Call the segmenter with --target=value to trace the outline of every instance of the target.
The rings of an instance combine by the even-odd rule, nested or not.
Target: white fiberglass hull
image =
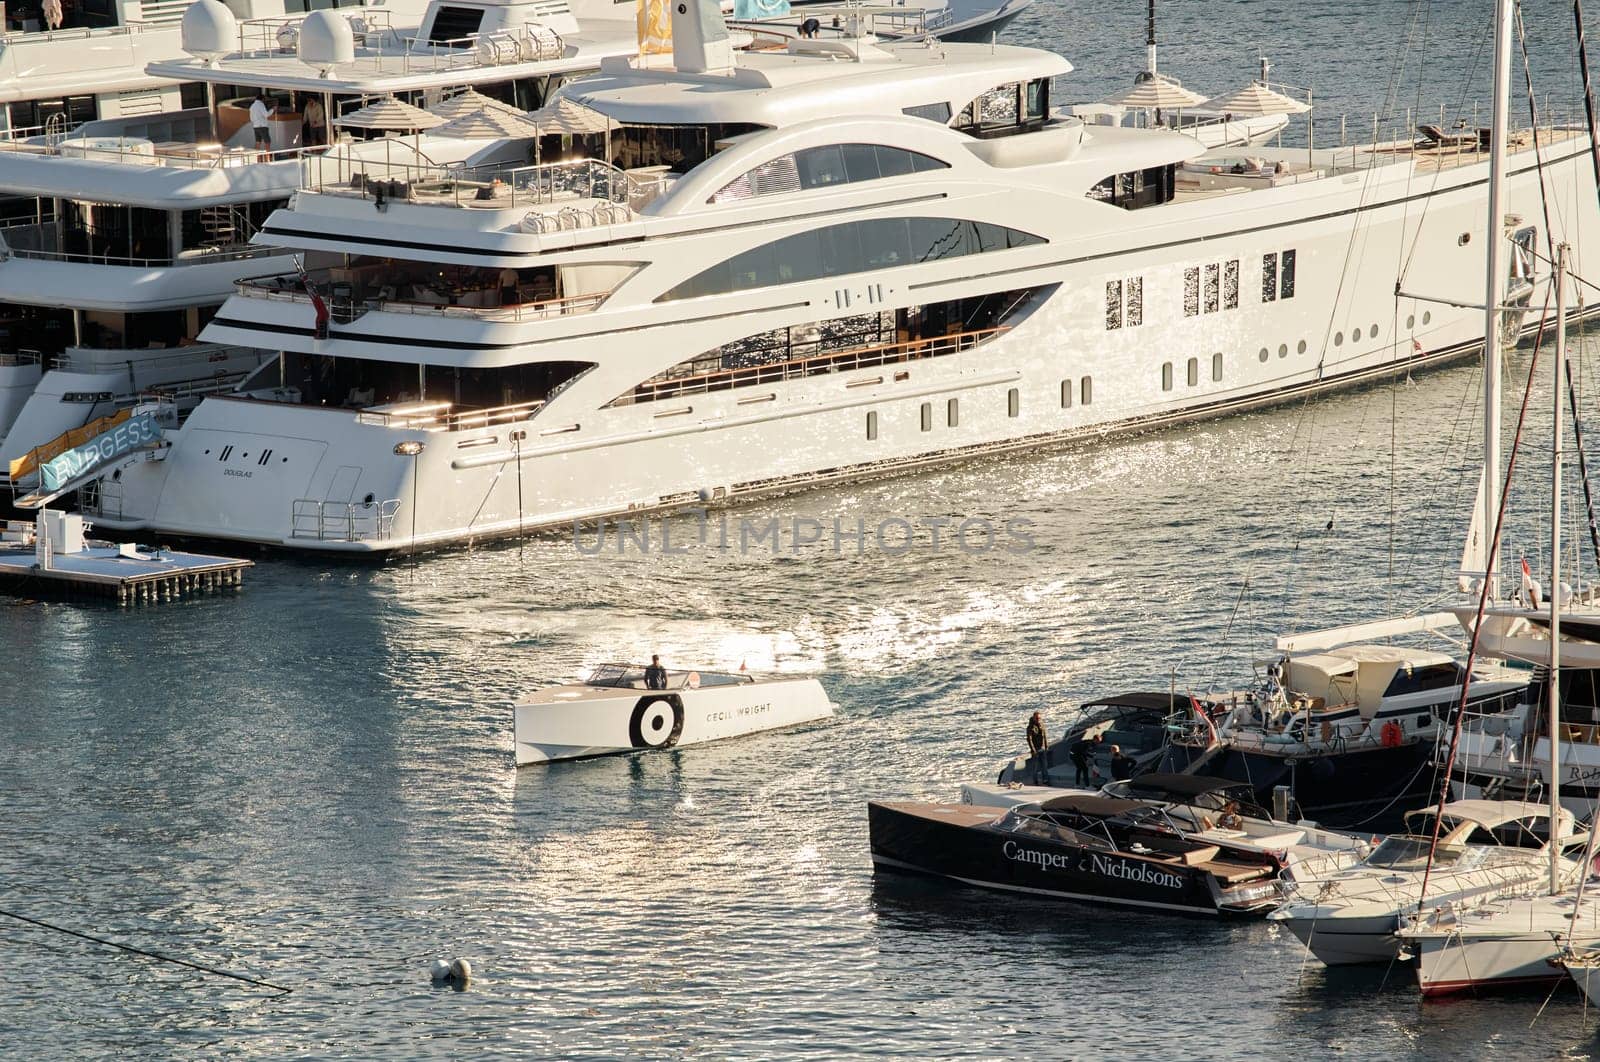
[[[598,308],[543,324],[372,309],[325,341],[311,339],[313,310],[294,300],[235,296],[205,335],[223,342],[279,342],[299,352],[406,360],[465,345],[508,361],[541,356],[558,330],[562,357],[596,364],[524,422],[432,430],[331,407],[208,399],[173,436],[167,461],[128,469],[91,514],[102,528],[258,542],[307,549],[379,552],[470,541],[866,478],[969,457],[1224,414],[1415,369],[1469,354],[1481,345],[1482,312],[1432,298],[1469,299],[1484,289],[1481,233],[1486,163],[1472,163],[1420,177],[1408,161],[1273,188],[1118,213],[1116,231],[1094,231],[1096,205],[1033,185],[951,184],[947,210],[1036,233],[1049,243],[995,254],[995,265],[909,264],[854,275],[851,284],[882,292],[884,311],[925,298],[923,286],[950,300],[1024,290],[1029,300],[1002,332],[968,349],[886,365],[872,364],[665,399],[615,404],[637,384],[691,357],[770,328],[801,326],[834,313],[836,281],[826,279],[703,299],[629,303],[626,285]],[[1586,136],[1546,145],[1545,176],[1553,197],[1582,207],[1556,219],[1554,238],[1579,244],[1600,231]],[[1236,308],[1186,312],[1186,278],[1221,261],[1238,263]],[[1506,211],[1541,219],[1533,152],[1513,156]],[[368,224],[369,204],[327,196],[301,204],[306,226]],[[1107,327],[1107,278],[1141,279],[1142,323]],[[1293,297],[1263,297],[1264,265],[1291,248],[1298,252],[1299,278]],[[1355,238],[1367,264],[1408,262],[1406,278],[1385,268],[1344,269]],[[692,245],[712,263],[755,238],[741,227],[737,243]],[[1541,272],[1523,330],[1532,331],[1549,282]],[[838,542],[854,549],[855,528],[844,526]],[[1396,301],[1397,278],[1418,295]],[[619,549],[615,535],[597,549]]]
[[[1387,962],[1394,960],[1398,952],[1398,942],[1395,935],[1398,920],[1395,912],[1352,914],[1326,907],[1297,907],[1293,912],[1283,909],[1268,918],[1284,926],[1325,965],[1332,966]]]
[[[1443,995],[1474,990],[1555,984],[1566,975],[1554,962],[1559,946],[1550,932],[1534,930],[1486,935],[1439,931],[1408,935],[1406,942],[1409,950],[1415,953],[1419,987],[1424,995]]]
[[[540,696],[538,703],[521,703],[514,706],[515,758],[518,766],[691,745],[787,727],[830,717],[834,708],[817,680],[793,680],[671,690],[613,689],[579,690],[567,686]]]

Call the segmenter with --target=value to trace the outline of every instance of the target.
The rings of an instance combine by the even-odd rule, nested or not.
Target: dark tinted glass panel
[[[875,180],[881,176],[878,165],[877,150],[873,145],[863,144],[843,144],[841,148],[843,156],[847,181],[852,182]]]
[[[1025,117],[1029,119],[1044,119],[1048,106],[1048,79],[1037,79],[1027,83],[1025,97]]]
[[[1282,252],[1282,275],[1279,289],[1280,297],[1285,298],[1293,297],[1295,293],[1296,251],[1292,249]]]
[[[903,113],[909,116],[922,118],[943,124],[948,123],[951,116],[951,108],[949,104],[944,102],[919,105],[903,108]]]
[[[911,158],[916,172],[923,172],[936,169],[947,168],[947,164],[929,156],[918,153],[912,153]]]
[[[683,282],[655,300],[669,301],[842,275],[1046,242],[1037,236],[960,219],[916,218],[888,218],[838,224],[798,233],[742,253]]]
[[[809,189],[843,183],[847,180],[843,157],[839,145],[807,149],[797,153],[797,161],[802,188]]]
[[[879,175],[883,177],[893,177],[913,173],[915,169],[912,152],[879,145],[875,149]]]

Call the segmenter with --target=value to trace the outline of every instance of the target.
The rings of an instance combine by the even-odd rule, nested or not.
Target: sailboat
[[[1419,911],[1403,921],[1397,935],[1405,952],[1415,957],[1419,985],[1426,996],[1491,987],[1556,983],[1566,976],[1566,969],[1556,961],[1563,951],[1563,937],[1571,948],[1600,946],[1600,898],[1569,891],[1571,872],[1562,864],[1560,845],[1550,844],[1547,888],[1535,894],[1480,898],[1428,908],[1419,896]],[[1546,669],[1547,756],[1550,764],[1561,764],[1562,657],[1566,649],[1562,635],[1561,524],[1563,373],[1566,362],[1566,315],[1569,247],[1563,243],[1556,251],[1557,326],[1553,394],[1550,591],[1541,663]],[[1549,812],[1555,821],[1562,811],[1561,786],[1548,785]],[[1491,548],[1485,578],[1493,579],[1493,552]]]

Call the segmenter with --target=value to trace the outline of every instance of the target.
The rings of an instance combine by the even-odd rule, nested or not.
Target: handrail
[[[357,423],[386,427],[434,430],[452,432],[528,419],[547,403],[544,399],[537,399],[502,406],[454,411],[450,403],[425,404],[413,410],[362,410],[357,413]]]
[[[1009,330],[1009,325],[956,333],[949,335],[859,348],[779,362],[721,370],[717,372],[642,383],[612,402],[612,406],[626,405],[798,378],[821,373],[837,372],[944,355],[970,349]]]
[[[368,296],[346,300],[327,297],[337,316],[340,308],[338,303],[348,301],[350,314],[370,311],[515,322],[591,311],[599,307],[616,289],[608,289],[600,292],[494,307],[437,304],[377,296]],[[236,292],[244,297],[312,304],[311,296],[298,286],[284,287],[280,282],[288,281],[298,285],[301,279],[297,273],[278,276],[243,279],[236,283]],[[327,289],[332,282],[324,275],[314,279]],[[483,290],[499,290],[492,286]]]
[[[314,538],[324,541],[361,541],[369,539],[389,539],[394,519],[400,503],[399,499],[388,499],[382,502],[354,502],[300,498],[291,502],[291,525],[290,534],[292,538]]]
[[[190,266],[251,259],[285,253],[282,249],[273,247],[232,245],[224,249],[190,248],[191,254],[156,258],[132,257],[109,254],[82,253],[12,248],[8,246],[0,250],[0,260],[7,258],[48,261],[77,262],[91,264],[149,268]]]
[[[423,204],[474,208],[511,209],[571,200],[598,199],[637,210],[663,193],[669,182],[668,174],[647,181],[599,159],[582,158],[532,165],[447,166],[357,158],[348,152],[332,152],[306,162],[303,188],[320,193]]]

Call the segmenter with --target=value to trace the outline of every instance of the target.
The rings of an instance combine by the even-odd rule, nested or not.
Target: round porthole
[[[366,506],[370,506],[374,504],[375,500],[375,496],[373,493],[369,493],[364,496],[363,503]]]
[[[1406,325],[1407,329],[1411,329],[1415,327],[1416,321],[1415,315],[1408,315]]]
[[[1267,348],[1264,347],[1260,349],[1258,357],[1261,362],[1264,363],[1268,361],[1270,355]]]
[[[1297,353],[1302,354],[1306,353],[1307,349],[1307,345],[1306,341],[1302,339],[1297,343]]]
[[[1336,333],[1333,340],[1335,347],[1342,346],[1344,339],[1344,333],[1341,331]]]
[[[1288,353],[1288,348],[1287,344],[1280,344],[1278,351],[1278,356],[1281,358],[1287,357]]]
[[[1425,311],[1422,317],[1423,324],[1426,325],[1431,322],[1431,311]]]
[[[1379,334],[1379,327],[1377,324],[1373,324],[1370,328],[1369,333],[1369,338],[1377,338]]]

